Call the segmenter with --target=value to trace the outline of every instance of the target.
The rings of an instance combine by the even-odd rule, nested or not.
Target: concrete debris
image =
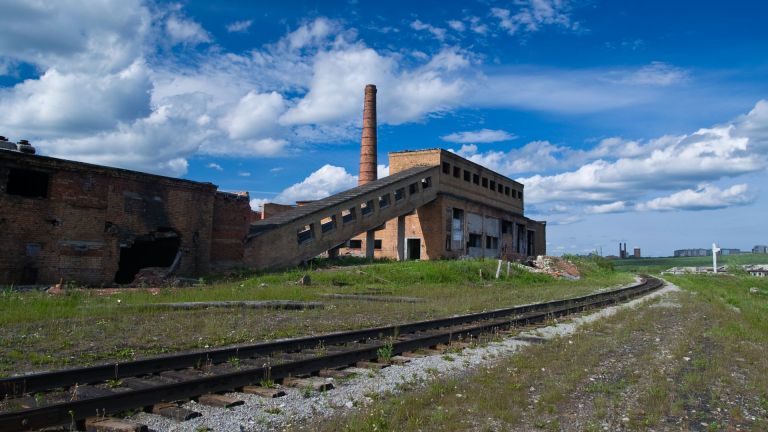
[[[705,267],[673,267],[665,271],[661,272],[661,274],[681,275],[690,274],[700,274],[713,273],[712,266]],[[726,273],[729,267],[725,266],[719,266],[717,270],[718,273]]]
[[[554,277],[576,280],[580,280],[580,273],[577,266],[563,258],[550,256],[543,256],[539,255],[535,260],[530,260],[525,263],[528,265],[517,265],[521,268],[530,272],[547,274]]]
[[[297,281],[297,284],[303,286],[310,286],[311,284],[311,279],[309,275],[305,274]]]
[[[752,294],[756,294],[760,292],[759,288],[755,287],[751,287],[749,290],[750,293]]]
[[[165,267],[147,267],[139,270],[131,285],[135,287],[147,287],[151,286],[156,287],[176,287],[191,286],[200,283],[200,280],[192,278],[184,278],[171,275],[169,269]]]

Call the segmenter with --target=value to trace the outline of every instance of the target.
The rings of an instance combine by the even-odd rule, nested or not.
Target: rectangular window
[[[482,187],[487,188],[488,186],[488,179],[484,177],[482,179]]]
[[[490,236],[486,236],[486,249],[498,249],[498,238],[496,237]]]
[[[480,183],[480,176],[477,174],[473,174],[473,178],[472,181],[475,185],[479,185]]]
[[[421,180],[422,189],[426,189],[431,187],[432,183],[431,181],[431,177],[426,177]]]
[[[446,236],[445,246],[445,250],[447,251],[451,251],[451,244],[452,244],[451,240],[451,236],[452,235],[448,234]]]
[[[465,170],[463,172],[463,177],[464,181],[469,182],[471,181],[471,174],[469,171]]]
[[[450,164],[446,162],[443,162],[442,165],[442,172],[445,174],[450,174]]]
[[[505,195],[510,196],[510,190],[511,190],[509,186],[505,186],[504,191]]]
[[[6,190],[8,194],[34,198],[48,198],[49,183],[50,177],[48,173],[30,170],[11,168],[9,172]]]
[[[314,236],[314,224],[307,224],[297,230],[297,239],[299,244],[303,244],[312,240]]]
[[[358,239],[350,239],[348,242],[348,248],[351,249],[361,249],[362,247],[362,240]]]
[[[502,234],[512,234],[512,221],[502,220]]]
[[[383,195],[378,198],[379,208],[382,209],[388,207],[390,204],[390,194],[388,193]]]
[[[521,201],[523,198],[523,191],[518,191],[518,197]]]
[[[320,224],[321,222],[321,231],[324,233],[330,232],[336,228],[336,217],[337,216],[334,215],[321,219]]]
[[[479,234],[470,233],[469,236],[468,247],[472,247],[477,248],[482,247],[482,236],[483,235]]]
[[[368,200],[368,201],[362,204],[361,205],[361,213],[364,217],[365,216],[372,214],[374,209],[373,208],[374,205],[373,200]]]
[[[396,202],[401,200],[404,199],[405,195],[405,189],[403,188],[398,188],[394,193],[394,197]]]
[[[453,176],[457,178],[459,178],[461,175],[461,168],[455,166],[453,169]]]
[[[513,189],[511,191],[511,196],[516,199],[517,197],[517,190]]]
[[[499,193],[503,193],[503,188],[504,188],[502,184],[500,183],[498,184],[497,185],[497,190]]]
[[[417,193],[418,191],[418,183],[413,183],[409,185],[409,194],[412,195]]]
[[[382,248],[382,240],[380,239],[375,239],[374,242],[374,249],[377,250],[381,250]]]
[[[343,224],[348,224],[346,223],[354,222],[356,219],[356,209],[357,208],[353,207],[342,211],[342,220]]]
[[[492,180],[490,182],[490,187],[489,185],[490,190],[494,191],[496,188],[496,182]]]

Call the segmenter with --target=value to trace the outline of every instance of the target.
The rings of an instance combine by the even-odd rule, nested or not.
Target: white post
[[[511,264],[508,260],[507,263],[507,268],[506,273],[507,277],[509,277]]]
[[[716,275],[717,271],[717,254],[721,249],[717,247],[716,243],[713,242],[712,246],[713,266],[713,271]]]
[[[496,279],[499,279],[500,274],[502,265],[502,260],[500,259],[499,258],[497,268],[495,276]]]

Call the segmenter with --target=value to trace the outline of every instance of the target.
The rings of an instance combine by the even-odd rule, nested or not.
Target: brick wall
[[[211,266],[216,269],[233,267],[242,265],[244,249],[244,240],[247,234],[252,215],[248,193],[231,193],[217,192],[214,199],[211,251]]]

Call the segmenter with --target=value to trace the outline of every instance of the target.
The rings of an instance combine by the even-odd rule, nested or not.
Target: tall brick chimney
[[[361,143],[360,166],[358,185],[362,185],[377,179],[377,132],[376,109],[376,96],[377,90],[375,85],[369,84],[365,88],[362,136]]]

